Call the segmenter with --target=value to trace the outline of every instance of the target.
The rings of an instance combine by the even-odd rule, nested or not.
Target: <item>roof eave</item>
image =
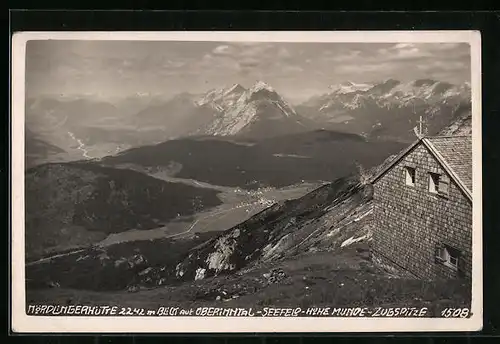
[[[452,178],[459,187],[472,203],[472,193],[467,186],[453,170],[449,165],[444,158],[429,140],[423,138],[422,141],[426,147],[437,160],[440,164]]]
[[[422,140],[420,138],[414,142],[408,147],[399,153],[385,168],[376,175],[375,176],[371,178],[370,183],[372,184],[376,182],[379,179],[395,165],[404,157],[416,147]]]
[[[472,193],[471,191],[453,170],[439,152],[427,138],[423,137],[417,140],[404,150],[395,157],[385,168],[372,178],[371,177],[370,183],[373,184],[384,175],[404,157],[412,151],[418,144],[422,142],[433,156],[437,159],[439,163],[451,177],[470,201],[472,203]]]

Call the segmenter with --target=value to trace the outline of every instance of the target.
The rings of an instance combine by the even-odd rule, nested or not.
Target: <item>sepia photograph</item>
[[[387,32],[284,32],[22,33],[13,38],[12,143],[12,306],[14,330],[33,332],[198,332],[474,331],[482,327],[480,35],[475,31]]]

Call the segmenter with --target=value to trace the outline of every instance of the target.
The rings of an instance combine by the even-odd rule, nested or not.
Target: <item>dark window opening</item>
[[[449,179],[446,175],[442,175],[435,173],[430,172],[429,175],[429,192],[431,193],[438,194],[442,196],[448,196],[449,190]]]
[[[447,245],[439,245],[436,249],[436,261],[444,265],[453,269],[454,270],[458,270],[460,258],[461,255],[459,250]]]
[[[415,168],[409,167],[405,167],[405,181],[406,185],[411,186],[415,186],[416,172]]]

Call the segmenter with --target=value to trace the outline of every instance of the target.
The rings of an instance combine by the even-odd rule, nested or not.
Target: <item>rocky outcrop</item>
[[[443,129],[439,134],[445,136],[468,135],[472,134],[472,112],[466,112],[460,116],[448,126]]]

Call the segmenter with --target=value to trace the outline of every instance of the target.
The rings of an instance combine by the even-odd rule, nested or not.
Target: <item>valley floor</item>
[[[109,305],[113,306],[152,309],[177,306],[185,309],[204,306],[215,307],[251,307],[255,309],[266,307],[378,307],[428,307],[430,316],[437,316],[446,307],[468,307],[470,303],[470,287],[459,281],[428,281],[404,278],[390,274],[373,265],[369,258],[369,250],[365,243],[351,245],[336,252],[309,252],[269,264],[261,263],[251,269],[230,275],[224,275],[174,286],[170,286],[134,292],[96,292],[59,288],[31,290],[27,288],[27,305],[49,304],[54,305]]]
[[[144,240],[151,240],[163,238],[171,238],[176,239],[189,237],[195,233],[224,230],[233,227],[280,200],[297,198],[304,195],[318,187],[324,183],[303,183],[281,188],[266,188],[250,191],[237,188],[218,186],[187,179],[175,178],[168,178],[164,176],[150,175],[156,178],[171,182],[175,182],[219,191],[218,197],[224,204],[186,218],[173,221],[160,228],[148,230],[129,230],[124,232],[111,234],[97,245],[106,246],[129,241]]]

